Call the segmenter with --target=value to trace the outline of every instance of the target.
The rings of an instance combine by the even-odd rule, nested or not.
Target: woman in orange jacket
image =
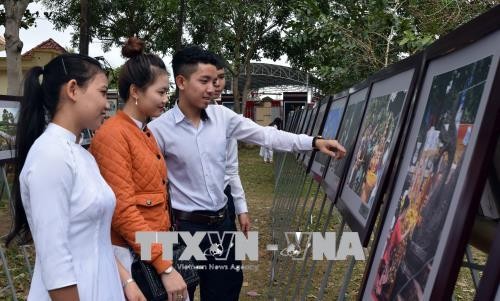
[[[135,243],[135,233],[139,231],[167,231],[170,227],[167,204],[167,173],[165,161],[154,137],[146,126],[149,119],[162,114],[166,103],[169,86],[168,75],[164,62],[156,55],[143,53],[144,43],[136,38],[129,38],[122,50],[122,55],[130,59],[122,67],[119,78],[119,94],[125,101],[124,108],[104,123],[96,133],[89,149],[96,159],[101,173],[116,195],[116,206],[112,221],[112,242],[117,256],[125,267],[130,270],[132,259],[128,246],[132,248],[140,256],[140,245]],[[172,261],[162,259],[162,251],[161,244],[153,244],[151,251],[151,263],[158,273],[168,294],[172,296],[187,296],[186,285],[182,277],[172,266]]]

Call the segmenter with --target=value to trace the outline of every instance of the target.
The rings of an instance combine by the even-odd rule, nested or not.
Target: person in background
[[[111,237],[115,253],[129,271],[133,260],[129,247],[138,255],[141,255],[140,245],[135,242],[136,231],[169,231],[171,224],[168,214],[167,167],[155,138],[147,127],[148,120],[161,115],[167,102],[169,86],[168,75],[164,62],[157,55],[144,53],[144,42],[132,36],[123,47],[122,54],[128,59],[121,69],[118,81],[120,97],[126,101],[123,109],[109,119],[97,130],[90,147],[90,151],[95,157],[101,173],[116,194],[116,207],[112,221]],[[185,300],[187,296],[186,285],[181,275],[172,267],[172,260],[162,260],[163,251],[161,244],[153,244],[151,248],[151,264],[156,270],[171,300]]]
[[[227,203],[230,220],[234,222],[237,215],[241,231],[246,235],[250,229],[251,224],[246,200],[239,173],[238,150],[238,143],[236,139],[229,139],[227,146],[227,161],[225,177],[225,185],[224,193],[228,199]],[[225,76],[225,62],[221,57],[217,56],[218,61],[217,66],[217,78],[214,83],[215,89],[213,103],[217,105],[219,100],[221,102],[221,95],[226,83]],[[234,229],[236,232],[236,225],[234,225]]]
[[[263,157],[264,163],[272,163],[273,161],[273,150],[270,148],[263,146],[261,146],[259,155],[262,157]],[[267,126],[269,126],[273,127],[279,130],[282,130],[282,122],[281,118],[277,117]]]
[[[127,272],[114,256],[110,238],[111,219],[115,208],[115,195],[100,174],[95,160],[79,143],[81,133],[84,128],[95,129],[102,123],[107,107],[107,93],[108,79],[97,60],[78,54],[64,54],[56,57],[43,67],[33,67],[26,73],[16,138],[16,168],[14,184],[14,226],[6,241],[7,246],[16,237],[23,236],[25,241],[32,238],[36,252],[36,260],[28,300],[39,301],[51,300],[62,301],[125,300],[123,288],[128,300],[140,301],[144,300]]]

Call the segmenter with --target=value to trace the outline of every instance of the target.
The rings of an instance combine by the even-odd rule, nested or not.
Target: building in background
[[[67,52],[62,46],[52,39],[50,37],[49,39],[41,43],[28,51],[21,56],[22,64],[22,70],[23,74],[32,67],[37,66],[44,66],[51,60],[58,55]],[[7,92],[7,64],[6,57],[0,57],[0,94],[5,95]],[[2,47],[5,48],[5,42],[1,36],[0,41],[0,50],[3,50]]]

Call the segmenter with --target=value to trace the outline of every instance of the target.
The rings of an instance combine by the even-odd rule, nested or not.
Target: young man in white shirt
[[[227,213],[227,198],[224,193],[224,176],[226,172],[226,146],[231,138],[283,151],[308,151],[314,148],[333,157],[340,158],[345,155],[345,150],[336,140],[324,140],[319,137],[312,137],[284,132],[271,127],[262,127],[223,106],[208,106],[212,100],[215,92],[214,82],[217,77],[217,60],[214,54],[198,47],[194,46],[180,50],[174,55],[172,63],[176,84],[179,90],[179,101],[174,107],[148,125],[154,134],[167,162],[171,192],[170,196],[178,230],[194,232],[199,231],[231,231],[231,223]],[[241,287],[241,271],[209,268],[223,265],[227,267],[235,264],[234,250],[228,243],[223,245],[224,253],[230,250],[230,256],[225,262],[217,260],[213,257],[207,256],[208,261],[195,261],[195,265],[204,265],[208,268],[199,271],[200,279],[200,295],[202,301],[221,300],[227,301],[238,300]],[[200,244],[200,248],[203,252],[212,246],[206,237]],[[194,289],[190,289],[190,298],[194,293]]]
[[[224,192],[229,201],[227,201],[228,213],[231,221],[234,221],[237,215],[241,231],[246,235],[250,229],[251,224],[244,192],[239,174],[238,147],[237,139],[229,139],[227,146],[227,161],[225,179],[225,187]],[[215,89],[213,101],[213,104],[217,105],[219,100],[221,102],[221,95],[226,83],[225,78],[225,61],[219,56],[217,56],[218,61],[217,70],[217,78],[214,82]]]

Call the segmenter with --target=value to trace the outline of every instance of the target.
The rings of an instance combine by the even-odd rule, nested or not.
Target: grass
[[[255,147],[240,147],[240,174],[245,191],[252,223],[252,231],[259,231],[259,260],[242,262],[246,268],[244,275],[244,282],[239,300],[269,300],[268,293],[280,296],[288,287],[287,299],[292,300],[292,296],[297,286],[297,279],[303,280],[310,275],[311,279],[310,289],[306,294],[307,300],[316,300],[319,295],[319,288],[327,271],[327,261],[319,261],[314,263],[310,260],[305,261],[303,274],[300,279],[303,262],[293,261],[288,258],[279,258],[276,273],[276,279],[270,288],[271,252],[266,251],[267,244],[273,243],[271,228],[272,223],[271,214],[271,209],[273,205],[275,173],[274,164],[265,164],[259,156],[259,149]],[[292,179],[304,178],[300,167],[284,174],[286,178],[278,196],[288,193],[289,195],[295,192],[299,194],[297,210],[295,217],[284,210],[275,210],[275,225],[281,230],[288,231],[298,229],[302,231],[311,231],[324,228],[328,231],[338,231],[341,218],[337,210],[333,210],[333,215],[327,223],[326,213],[329,209],[330,201],[326,200],[323,212],[320,212],[323,196],[322,190],[318,190],[318,198],[309,216],[309,212],[317,187],[317,182],[312,182],[311,192],[306,200],[305,196],[309,187],[310,179],[303,186]],[[24,262],[24,258],[19,248],[10,248],[7,252],[9,267],[14,280],[18,299],[24,301],[29,287],[30,277]],[[347,261],[335,261],[331,271],[326,279],[326,287],[324,300],[336,300],[348,263]],[[475,293],[469,269],[461,268],[455,288],[455,296],[457,300],[472,300]],[[365,267],[365,262],[359,261],[354,264],[352,276],[346,291],[346,300],[356,300],[361,284]],[[5,199],[0,204],[0,235],[4,235],[8,231],[10,224]],[[481,264],[486,263],[487,255],[473,248],[474,262]],[[293,208],[294,203],[288,201],[292,198],[278,198],[278,206]],[[7,282],[2,266],[0,266],[0,292]],[[0,300],[10,300],[10,291],[1,291]],[[305,203],[306,208],[304,218],[300,219],[299,214]],[[283,237],[277,232],[276,237],[281,238],[279,248],[283,248]],[[304,293],[303,281],[299,281],[301,285],[299,292]],[[287,167],[293,167],[293,163],[287,162]],[[283,300],[281,296],[275,300]]]

